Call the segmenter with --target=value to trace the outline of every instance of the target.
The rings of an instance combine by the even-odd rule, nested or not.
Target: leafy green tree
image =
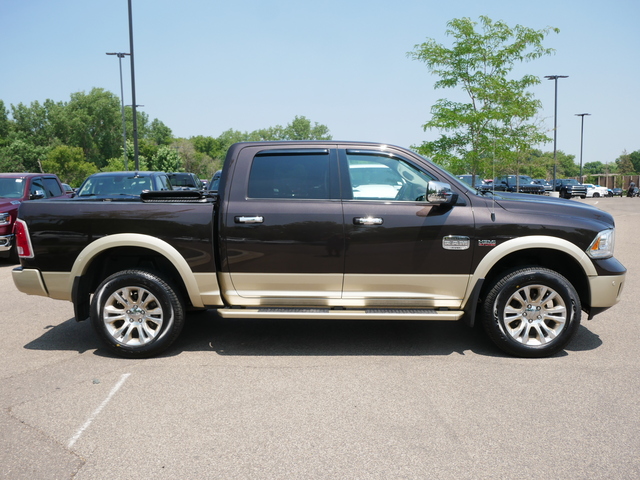
[[[331,140],[328,127],[315,122],[312,127],[311,121],[304,116],[295,116],[294,120],[283,129],[283,136],[282,140]]]
[[[9,144],[9,132],[11,127],[11,123],[9,119],[9,112],[2,100],[0,100],[0,147]]]
[[[599,161],[590,162],[583,164],[583,175],[596,175],[605,173],[605,165]]]
[[[57,174],[61,181],[77,188],[86,177],[98,171],[97,167],[92,163],[85,161],[83,152],[80,147],[71,147],[62,145],[53,148],[48,154],[47,159],[42,161],[42,167],[45,172]]]
[[[517,63],[536,59],[552,53],[553,49],[544,48],[542,42],[547,34],[560,30],[549,27],[538,31],[517,24],[513,29],[501,21],[495,22],[485,16],[480,16],[481,32],[476,31],[477,23],[468,18],[454,19],[447,24],[446,35],[454,37],[453,46],[449,48],[430,39],[414,48],[408,57],[424,62],[431,73],[441,78],[435,84],[435,88],[461,88],[470,100],[466,103],[445,99],[439,99],[431,109],[432,118],[423,125],[424,130],[435,129],[443,132],[438,139],[426,142],[415,148],[421,153],[431,156],[436,162],[446,166],[456,173],[477,173],[488,169],[492,158],[513,164],[526,155],[532,145],[549,140],[538,125],[533,121],[542,105],[527,89],[541,82],[537,76],[525,75],[520,78],[509,78]]]
[[[170,145],[173,140],[173,137],[171,129],[158,119],[154,119],[151,123],[149,129],[149,133],[148,138],[152,141],[157,145]]]
[[[182,171],[182,163],[179,157],[178,153],[175,149],[165,145],[159,147],[156,154],[149,163],[149,169],[153,171],[177,172]]]
[[[637,171],[632,161],[632,156],[625,151],[616,159],[617,169],[619,174],[624,175],[631,175],[636,173]]]
[[[633,165],[635,173],[640,172],[640,150],[635,150],[637,151],[631,152],[629,155],[629,159]]]
[[[46,158],[49,150],[48,147],[37,146],[24,140],[16,139],[5,147],[0,149],[0,171],[7,172],[42,172],[40,162]]]
[[[62,140],[64,144],[81,147],[87,160],[93,162],[99,167],[104,165],[104,159],[117,156],[120,150],[122,139],[122,130],[120,102],[116,95],[101,88],[93,88],[87,95],[84,91],[71,94],[71,99],[64,109],[69,128],[67,132],[70,138]]]

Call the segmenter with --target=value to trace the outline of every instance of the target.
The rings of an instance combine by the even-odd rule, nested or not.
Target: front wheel
[[[541,268],[530,267],[511,272],[495,282],[489,289],[483,307],[483,324],[488,335],[499,348],[506,352],[519,357],[544,357],[552,355],[563,349],[569,342],[580,324],[581,306],[578,294],[566,278],[554,271]]]
[[[184,307],[174,287],[155,274],[141,270],[126,270],[112,275],[103,281],[94,294],[91,305],[91,321],[95,330],[111,351],[121,356],[131,358],[144,358],[153,356],[163,351],[171,345],[179,335],[183,327],[185,319]]]

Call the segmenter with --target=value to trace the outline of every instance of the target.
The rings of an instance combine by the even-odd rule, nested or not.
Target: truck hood
[[[574,200],[536,195],[511,193],[495,192],[495,203],[505,210],[516,213],[521,212],[525,215],[558,216],[566,216],[574,219],[581,218],[599,221],[603,223],[603,228],[613,227],[615,223],[612,215],[591,205]],[[490,193],[486,198],[490,198]]]
[[[21,199],[9,198],[0,198],[0,210],[1,212],[5,212],[9,210],[17,208],[21,203]]]

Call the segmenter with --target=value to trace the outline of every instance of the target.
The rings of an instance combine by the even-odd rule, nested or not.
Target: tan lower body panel
[[[453,310],[460,309],[466,292],[469,276],[465,275],[356,275],[326,274],[289,274],[223,273],[219,275],[222,294],[231,305],[250,306],[307,306],[346,307],[449,308]]]

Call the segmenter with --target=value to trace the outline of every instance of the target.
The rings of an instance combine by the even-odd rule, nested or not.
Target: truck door
[[[225,183],[229,186],[221,231],[221,254],[224,272],[221,279],[223,291],[232,304],[242,305],[291,304],[300,298],[300,304],[326,306],[330,299],[339,299],[341,295],[345,252],[342,206],[339,193],[337,154],[334,148],[302,148],[294,146],[278,146],[277,149],[252,145],[240,151]]]
[[[473,210],[462,202],[457,206],[444,205],[432,206],[423,201],[428,180],[439,180],[416,161],[390,152],[339,149],[340,158],[346,242],[345,272],[343,301],[352,305],[375,306],[410,306],[459,308],[465,293],[470,272],[473,249],[472,240],[474,228]]]

